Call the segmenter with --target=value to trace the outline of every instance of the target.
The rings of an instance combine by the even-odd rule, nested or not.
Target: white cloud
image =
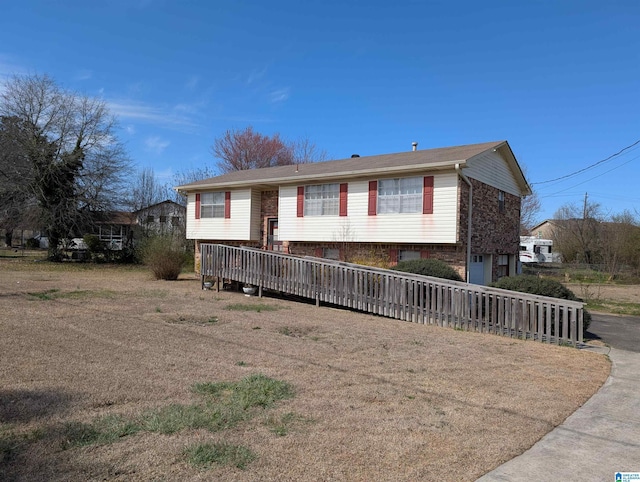
[[[288,87],[280,89],[271,92],[269,95],[269,99],[271,103],[277,103],[282,102],[288,99],[290,95],[290,89],[291,88]]]
[[[145,145],[148,151],[151,151],[157,154],[161,154],[170,144],[170,142],[161,138],[158,136],[150,136],[145,141]]]
[[[131,119],[170,128],[189,127],[195,127],[198,125],[185,115],[181,114],[186,110],[179,110],[158,106],[150,105],[134,101],[112,100],[107,102],[109,108],[112,113],[117,116],[124,119]]]
[[[136,130],[134,126],[130,124],[125,127],[126,132],[130,135],[134,135],[136,132]]]

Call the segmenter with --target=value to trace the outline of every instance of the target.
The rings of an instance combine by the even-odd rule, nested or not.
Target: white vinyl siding
[[[350,241],[355,242],[434,243],[457,243],[457,215],[458,181],[455,172],[434,175],[434,214],[409,213],[398,216],[381,215],[375,216],[368,216],[369,178],[348,182],[348,216],[338,218],[321,216],[297,217],[297,185],[282,186],[279,191],[279,235],[281,240],[295,241],[322,242]]]
[[[408,178],[382,179],[378,182],[378,187],[377,214],[412,213],[422,213],[423,187],[423,177],[412,177]]]
[[[187,239],[225,240],[252,241],[259,241],[259,226],[253,226],[256,222],[256,212],[252,206],[256,202],[251,189],[231,190],[231,217],[227,219],[222,217],[195,219],[195,193],[189,194],[187,209],[187,228],[186,235]],[[200,201],[202,206],[202,198],[205,193],[201,193]],[[258,210],[259,208],[259,195],[258,197]]]
[[[305,186],[304,211],[304,216],[337,216],[339,213],[339,184],[332,184],[310,185]]]
[[[472,158],[467,162],[467,166],[463,170],[464,174],[469,177],[477,180],[511,194],[520,197],[522,194],[513,174],[507,163],[498,152],[493,152],[489,151]]]

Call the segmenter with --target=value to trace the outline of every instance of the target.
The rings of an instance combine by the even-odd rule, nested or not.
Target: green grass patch
[[[63,439],[62,444],[64,448],[92,445],[100,445],[112,443],[122,438],[136,433],[142,430],[142,426],[137,421],[128,419],[120,415],[109,415],[96,419],[91,423],[73,422],[69,422],[64,426],[62,431]]]
[[[50,289],[39,292],[30,292],[26,294],[33,300],[41,300],[45,301],[57,299],[78,299],[101,298],[105,298],[110,299],[115,297],[116,293],[110,290],[78,290],[62,292],[58,289]]]
[[[116,297],[117,293],[113,291],[104,289],[102,290],[85,290],[75,289],[77,290],[66,292],[60,292],[54,297],[59,298],[78,299],[97,298],[102,298],[111,299]]]
[[[235,311],[244,311],[242,312],[254,311],[259,313],[263,311],[276,311],[280,309],[280,307],[261,303],[254,304],[238,303],[230,304],[225,307],[226,310]]]
[[[190,446],[185,449],[184,453],[187,458],[188,463],[197,468],[204,469],[208,469],[215,465],[226,466],[232,466],[241,469],[245,469],[247,465],[257,458],[256,454],[249,449],[243,446],[224,443],[217,443],[213,444],[205,443],[203,444],[197,444]]]
[[[200,383],[193,385],[192,390],[196,393],[209,397],[211,401],[219,403],[228,404],[246,410],[257,407],[268,408],[274,405],[277,401],[292,398],[294,394],[292,386],[286,382],[273,379],[260,374],[253,374],[236,383],[227,382],[209,383]]]
[[[138,416],[109,415],[98,418],[89,423],[73,421],[41,431],[34,431],[24,435],[16,435],[10,426],[0,425],[0,466],[11,461],[32,441],[46,437],[58,441],[62,450],[95,445],[107,445],[141,432],[153,432],[171,435],[189,429],[204,429],[215,432],[234,427],[240,423],[250,421],[262,411],[275,405],[278,401],[293,397],[294,391],[290,384],[258,374],[253,374],[235,382],[198,383],[192,386],[192,391],[201,397],[201,401],[190,404],[173,404],[145,412]],[[232,466],[243,469],[258,456],[245,447],[223,443],[211,444],[199,444],[188,447],[184,452],[188,462],[195,467],[206,469],[216,465]],[[272,431],[278,435],[286,435],[294,423],[299,423],[303,418],[293,414],[287,414],[271,419]]]
[[[0,466],[14,458],[19,451],[21,444],[19,439],[16,435],[11,432],[0,433]]]
[[[621,302],[610,300],[589,300],[586,306],[589,311],[597,311],[615,314],[634,316],[640,316],[640,303],[625,302]]]
[[[28,295],[31,299],[42,300],[50,300],[54,299],[59,291],[59,289],[51,289],[40,292],[31,292],[27,293]]]
[[[144,414],[143,428],[150,432],[157,432],[165,434],[171,434],[190,429],[204,429],[214,432],[233,427],[246,418],[244,413],[232,406],[224,406],[209,404],[194,404],[188,405],[172,404],[166,407]]]
[[[286,436],[296,425],[310,423],[312,420],[292,412],[288,412],[277,416],[270,416],[266,418],[264,425],[277,436]]]

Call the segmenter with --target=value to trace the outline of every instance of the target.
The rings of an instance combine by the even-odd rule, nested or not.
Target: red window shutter
[[[377,181],[370,181],[369,184],[368,212],[368,215],[377,215]]]
[[[426,259],[430,258],[430,252],[427,250],[422,250],[420,253],[421,260],[422,259]]]
[[[425,176],[423,186],[423,214],[433,214],[433,203],[434,181],[434,176]]]
[[[231,192],[226,190],[225,194],[225,198],[224,215],[225,218],[228,219],[231,217]]]
[[[200,193],[196,193],[195,198],[195,219],[200,219],[200,208],[201,204],[200,197]]]
[[[304,186],[298,186],[297,191],[297,217],[303,217],[304,213]]]
[[[340,183],[339,210],[339,216],[347,216],[347,207],[348,187],[348,183]]]
[[[390,249],[389,252],[389,256],[391,265],[396,265],[398,262],[398,250],[396,249]]]
[[[314,249],[314,256],[319,258],[323,257],[323,248],[319,247]]]

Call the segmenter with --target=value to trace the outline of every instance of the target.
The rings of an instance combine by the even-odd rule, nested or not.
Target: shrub
[[[421,259],[417,260],[400,261],[393,269],[399,271],[422,275],[457,281],[463,281],[457,271],[443,261],[436,259]]]
[[[142,262],[149,267],[153,273],[156,279],[171,280],[176,280],[186,262],[186,255],[183,248],[172,236],[158,235],[149,238],[143,242],[140,250]]]
[[[35,238],[30,238],[26,240],[25,244],[27,249],[37,249],[40,247],[40,243],[39,239]]]
[[[494,287],[509,290],[550,297],[575,301],[583,301],[570,290],[558,281],[531,275],[519,275],[517,276],[500,278],[500,280],[491,284]],[[591,315],[585,308],[583,319],[584,332],[586,332],[591,322]]]

